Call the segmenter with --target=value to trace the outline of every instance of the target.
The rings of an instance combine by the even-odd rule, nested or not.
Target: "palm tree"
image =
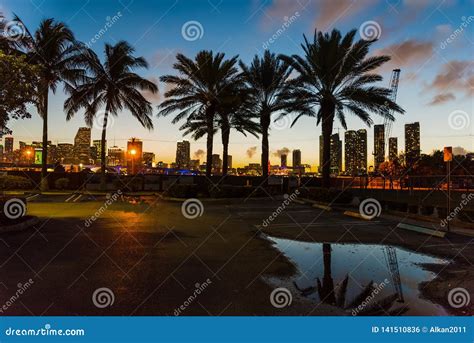
[[[289,103],[286,101],[290,94],[290,89],[287,81],[290,75],[291,69],[288,64],[284,63],[273,54],[266,50],[262,58],[255,56],[250,66],[246,66],[241,60],[240,65],[243,72],[244,81],[248,88],[248,108],[256,114],[260,121],[262,137],[262,153],[261,160],[263,175],[265,182],[268,176],[269,144],[268,140],[272,114],[289,110]]]
[[[26,54],[28,62],[39,67],[39,74],[40,76],[36,106],[39,114],[43,120],[42,151],[41,190],[48,189],[47,176],[48,142],[48,109],[49,91],[55,92],[59,84],[63,83],[65,88],[73,86],[76,82],[82,80],[84,74],[84,70],[79,68],[75,62],[75,58],[79,52],[77,48],[75,39],[71,30],[63,22],[57,22],[53,19],[46,19],[42,21],[33,35],[19,18],[15,16],[14,20],[21,24],[25,30],[23,38],[17,43],[21,43],[18,48],[24,54]]]
[[[176,54],[177,62],[172,66],[179,74],[178,76],[170,75],[163,76],[159,79],[174,88],[165,93],[166,100],[159,107],[161,116],[165,116],[177,110],[177,114],[171,123],[176,123],[183,119],[191,120],[194,114],[199,113],[205,117],[206,123],[207,149],[206,176],[211,176],[212,170],[212,158],[214,127],[217,113],[220,105],[222,92],[236,81],[238,77],[238,71],[236,67],[237,56],[227,60],[224,59],[225,54],[221,53],[214,54],[212,51],[200,51],[196,56],[194,61],[190,59],[182,54]]]
[[[313,42],[309,42],[305,35],[302,47],[305,55],[279,56],[282,60],[293,68],[299,75],[291,81],[294,102],[299,107],[298,114],[294,122],[303,115],[306,115],[317,118],[317,124],[322,123],[323,145],[323,163],[322,170],[324,187],[330,187],[330,135],[332,134],[334,118],[337,116],[342,126],[346,129],[345,112],[352,114],[360,118],[369,126],[373,123],[369,113],[374,113],[394,121],[393,112],[404,113],[403,109],[390,99],[390,89],[374,86],[373,83],[383,80],[381,76],[372,71],[391,59],[387,56],[366,57],[374,41],[361,40],[354,42],[356,30],[349,31],[343,38],[339,30],[333,30],[331,34],[315,31]]]
[[[76,87],[67,87],[70,96],[63,104],[69,121],[79,109],[84,108],[85,121],[88,126],[92,126],[99,109],[104,108],[103,116],[101,142],[101,188],[105,190],[106,182],[106,156],[105,151],[107,123],[109,115],[117,116],[119,111],[126,109],[139,121],[141,125],[149,130],[153,129],[152,114],[152,104],[146,100],[140,91],[148,91],[155,93],[159,90],[154,83],[133,72],[138,68],[149,68],[146,60],[142,57],[135,57],[133,48],[126,41],[121,41],[114,45],[106,44],[104,49],[105,59],[103,64],[93,50],[82,47],[81,54],[77,59],[77,63],[87,69],[87,76],[84,82]]]

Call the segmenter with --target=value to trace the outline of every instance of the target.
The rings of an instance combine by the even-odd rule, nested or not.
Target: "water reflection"
[[[341,308],[349,315],[444,315],[448,314],[441,306],[422,298],[419,289],[419,285],[434,278],[435,274],[423,268],[421,264],[444,264],[448,261],[389,246],[358,244],[336,244],[303,242],[277,238],[269,237],[278,249],[294,263],[298,271],[297,275],[291,280],[295,291],[317,303],[324,303]],[[284,284],[289,280],[279,280]]]

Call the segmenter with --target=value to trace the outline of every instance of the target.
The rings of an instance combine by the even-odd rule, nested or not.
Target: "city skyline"
[[[473,150],[473,134],[472,105],[469,99],[471,70],[468,58],[469,35],[474,25],[468,25],[451,43],[445,41],[463,22],[462,18],[470,1],[458,1],[456,6],[434,1],[419,3],[404,1],[390,7],[387,3],[374,1],[368,4],[362,1],[354,10],[362,16],[355,16],[348,11],[341,22],[332,22],[324,18],[326,31],[337,25],[344,31],[361,26],[365,21],[374,19],[381,25],[381,34],[374,51],[392,55],[392,60],[381,73],[384,77],[383,86],[388,86],[391,68],[402,68],[397,101],[406,111],[405,116],[397,116],[392,131],[394,136],[402,137],[405,123],[419,121],[423,127],[420,151],[427,153],[445,146],[460,146],[469,151]],[[116,41],[117,37],[128,39],[135,44],[138,52],[150,60],[151,68],[143,75],[154,80],[170,72],[176,53],[182,51],[192,56],[200,48],[223,50],[228,57],[236,54],[247,63],[254,54],[262,51],[263,45],[276,31],[284,18],[298,12],[300,16],[267,48],[284,53],[301,53],[300,45],[303,33],[310,35],[315,25],[313,13],[330,13],[331,2],[292,4],[285,7],[280,2],[258,3],[243,2],[241,6],[223,4],[219,6],[221,12],[233,14],[231,21],[215,20],[212,6],[193,9],[195,19],[183,14],[170,23],[165,11],[175,3],[165,2],[150,5],[155,12],[163,14],[163,19],[151,30],[134,35],[133,23],[151,10],[136,0],[126,10],[122,4],[91,9],[72,0],[67,7],[60,3],[45,4],[45,10],[58,19],[66,21],[77,34],[78,38],[90,44],[95,51],[101,52],[103,43]],[[113,120],[108,131],[108,141],[124,147],[129,137],[140,137],[149,149],[164,160],[173,160],[175,143],[183,138],[178,127],[170,123],[171,119],[154,117],[155,130],[151,132],[142,129],[125,113]],[[303,118],[292,129],[278,127],[270,130],[270,149],[274,151],[286,147],[291,150],[302,149],[306,163],[316,166],[319,160],[318,137],[321,131],[311,118]],[[51,127],[49,139],[54,142],[62,142],[84,124],[82,116],[78,115],[67,123],[61,106],[65,96],[58,89],[58,94],[51,97]],[[33,109],[31,119],[11,122],[14,135],[20,140],[39,140],[41,120]],[[246,151],[253,146],[259,147],[259,140],[253,137],[245,138],[232,132],[229,153],[234,156],[234,165],[243,165],[247,163]],[[29,26],[35,26],[41,16],[29,1],[11,2],[3,1],[2,10],[8,18],[14,3],[16,13],[22,17]],[[424,30],[417,29],[416,14],[410,17],[402,28],[394,28],[390,16],[396,17],[411,14],[416,10],[421,13],[431,13],[426,24],[433,34],[427,39]],[[192,19],[199,21],[204,29],[203,38],[189,42],[181,36],[181,25]],[[94,43],[90,40],[100,29],[106,17],[119,12],[128,20],[120,19]],[[450,126],[450,114],[461,113],[469,122],[461,129]],[[368,130],[368,141],[373,141],[372,128],[364,127],[359,120],[348,117],[348,128],[354,130],[364,128]],[[164,85],[160,84],[160,94],[148,98],[156,105],[163,101]],[[222,154],[220,137],[216,134],[214,150]],[[201,139],[193,143],[197,150],[205,147],[205,141]],[[99,137],[99,128],[95,126],[91,129],[93,140]],[[236,44],[242,38],[248,43],[245,47]],[[381,124],[383,120],[374,115],[374,124]],[[259,162],[258,152],[250,161]],[[399,149],[405,145],[401,138],[398,142]],[[271,155],[272,164],[277,164],[277,158]],[[91,16],[73,16],[78,12]],[[187,4],[177,3],[176,10]],[[369,148],[368,155],[371,160],[373,151]],[[454,94],[442,94],[442,90],[449,91]],[[391,11],[393,6],[397,12]]]

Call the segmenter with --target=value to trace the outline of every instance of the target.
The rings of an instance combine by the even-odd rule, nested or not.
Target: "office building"
[[[297,149],[294,149],[292,153],[292,160],[293,168],[297,168],[301,166],[301,150]]]
[[[184,141],[180,142],[177,142],[176,157],[176,164],[178,168],[183,169],[189,168],[190,160],[190,145],[189,141]]]
[[[420,125],[418,121],[414,123],[408,124],[405,125],[405,157],[407,166],[410,167],[417,162],[420,156]]]
[[[75,163],[80,164],[90,164],[90,153],[91,153],[90,149],[91,143],[91,129],[87,127],[82,127],[78,129],[78,130],[74,139],[74,151]]]
[[[389,161],[393,161],[397,159],[398,155],[398,141],[397,137],[390,137],[389,140]]]
[[[331,135],[330,140],[330,168],[332,174],[339,174],[342,170],[342,142],[339,137],[338,133]],[[322,172],[323,164],[324,164],[323,159],[323,154],[324,144],[323,137],[321,134],[320,139],[320,155],[319,159],[320,163],[319,167],[319,171]]]
[[[287,166],[287,155],[285,154],[283,154],[280,156],[281,160],[281,166],[282,168],[286,168]]]
[[[385,161],[385,126],[384,124],[380,124],[378,125],[374,125],[374,167],[377,172],[379,165]]]

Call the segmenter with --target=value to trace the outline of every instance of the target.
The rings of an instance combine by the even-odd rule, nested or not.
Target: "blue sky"
[[[55,0],[0,0],[0,9],[8,19],[13,11],[20,16],[30,29],[34,30],[41,19],[51,17],[64,22],[74,31],[78,40],[89,43],[94,36],[99,38],[90,46],[101,55],[105,42],[112,43],[125,39],[136,48],[137,55],[143,56],[150,62],[150,69],[139,72],[154,81],[164,74],[174,73],[171,67],[177,51],[192,57],[200,50],[207,49],[225,52],[228,57],[238,55],[246,63],[256,54],[262,54],[265,46],[274,52],[287,54],[300,53],[303,34],[311,36],[316,28],[325,31],[337,28],[344,32],[354,28],[359,29],[359,34],[375,33],[380,37],[373,49],[372,54],[384,53],[392,56],[392,61],[380,70],[384,78],[382,85],[388,85],[391,69],[396,67],[402,70],[397,102],[406,110],[406,115],[398,117],[393,126],[393,135],[399,136],[399,149],[404,150],[403,128],[405,123],[421,121],[421,151],[428,153],[445,145],[460,146],[469,151],[474,151],[474,98],[474,0],[326,0],[322,1],[292,0],[261,1],[215,0],[162,1],[128,0],[65,1]],[[154,118],[155,129],[150,133],[142,127],[125,111],[116,118],[108,131],[109,145],[124,146],[127,139],[133,136],[144,139],[144,150],[155,152],[158,160],[170,162],[174,160],[176,141],[182,139],[179,126],[170,124],[172,118]],[[284,148],[302,150],[302,162],[316,165],[319,159],[318,138],[322,129],[310,118],[303,118],[293,128],[273,129],[270,136],[271,152]],[[51,98],[50,115],[50,137],[53,142],[71,142],[79,126],[85,126],[81,113],[67,123],[62,108],[65,97],[60,90]],[[232,132],[230,150],[236,165],[259,161],[260,145],[258,140]],[[39,140],[41,136],[41,119],[35,114],[31,120],[11,122],[16,140]],[[184,37],[182,32],[183,26],[190,21],[197,22],[199,33],[197,37]],[[366,127],[359,119],[348,117],[349,130]],[[160,103],[165,86],[159,83],[161,95],[148,98],[156,104]],[[192,142],[192,152],[205,148],[205,141]],[[369,156],[373,148],[373,130],[369,129]],[[115,15],[116,19],[104,34],[98,34]],[[216,137],[214,152],[221,153],[220,139]],[[256,145],[256,153],[249,158],[246,151]],[[93,128],[93,139],[100,138],[100,130]],[[277,163],[278,157],[271,155],[272,163]],[[381,123],[380,118],[374,117],[374,123]],[[335,133],[340,125],[335,123]]]

